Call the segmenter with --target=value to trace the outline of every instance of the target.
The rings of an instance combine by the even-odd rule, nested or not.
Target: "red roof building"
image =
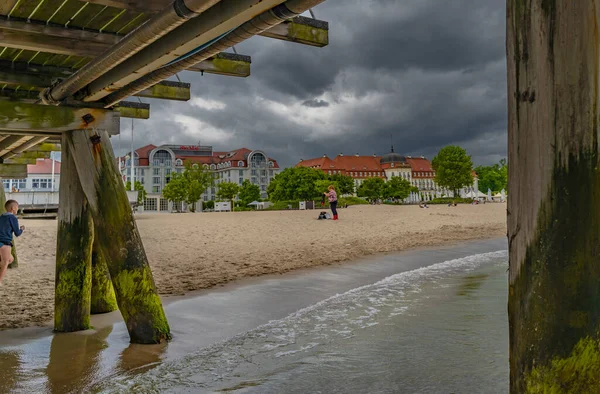
[[[149,201],[146,207],[147,210],[168,210],[163,205],[170,204],[162,199],[162,191],[171,178],[173,173],[182,173],[186,162],[201,165],[213,172],[215,177],[215,186],[207,190],[203,196],[204,201],[215,200],[219,183],[226,182],[232,182],[241,184],[246,180],[258,186],[264,198],[266,198],[266,191],[269,183],[280,170],[279,165],[275,159],[271,158],[263,151],[244,148],[228,151],[214,151],[211,146],[188,145],[164,145],[158,146],[151,144],[135,149],[135,180],[141,182],[149,195]],[[124,181],[129,181],[131,177],[131,164],[128,156],[118,158]],[[155,203],[157,197],[159,202]]]
[[[403,156],[394,152],[393,146],[391,152],[382,156],[363,156],[359,155],[347,156],[341,154],[332,159],[326,156],[307,160],[301,160],[295,167],[306,167],[319,169],[330,175],[340,174],[350,176],[355,180],[355,186],[358,188],[365,178],[378,177],[388,180],[395,176],[401,177],[407,180],[421,192],[417,199],[423,198],[427,200],[443,195],[450,195],[450,192],[439,187],[435,182],[435,172],[429,160],[424,157]],[[465,194],[472,190],[477,190],[478,179],[473,171],[475,182],[473,186],[464,189],[461,193]]]

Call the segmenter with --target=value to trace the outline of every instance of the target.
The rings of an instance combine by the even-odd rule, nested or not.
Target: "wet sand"
[[[174,340],[167,345],[131,345],[123,322],[107,325],[107,321],[118,321],[118,313],[92,317],[92,323],[97,329],[84,332],[52,335],[50,328],[6,331],[0,338],[0,392],[30,393],[34,392],[63,393],[97,392],[98,387],[117,379],[128,380],[163,363],[193,357],[194,353],[250,331],[269,322],[277,321],[331,297],[378,281],[398,273],[410,271],[452,259],[506,249],[506,238],[485,241],[469,242],[454,247],[436,248],[370,257],[360,261],[353,261],[341,266],[315,268],[284,276],[270,275],[229,284],[221,288],[202,291],[191,297],[173,297],[177,301],[168,303],[165,308],[174,336]],[[128,388],[117,392],[131,392]],[[116,392],[113,388],[103,392]]]
[[[152,268],[159,293],[164,296],[180,295],[247,277],[269,274],[278,274],[301,268],[338,263],[377,253],[408,250],[415,248],[453,244],[461,241],[506,236],[506,204],[487,204],[475,206],[467,205],[455,207],[439,206],[423,209],[413,206],[356,206],[340,210],[340,221],[316,221],[317,211],[215,213],[199,214],[142,214],[135,216]],[[9,271],[4,286],[0,287],[0,329],[6,329],[48,325],[52,319],[54,290],[54,271],[56,236],[56,221],[46,220],[23,220],[28,230],[17,242],[20,261],[19,269]]]

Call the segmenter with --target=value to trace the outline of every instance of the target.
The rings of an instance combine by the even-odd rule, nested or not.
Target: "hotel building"
[[[428,201],[437,197],[453,195],[453,192],[438,186],[435,181],[435,173],[429,160],[422,156],[418,157],[404,156],[394,152],[393,146],[391,152],[382,156],[362,156],[357,154],[352,156],[345,156],[341,154],[332,159],[326,156],[318,158],[300,161],[295,167],[306,167],[319,169],[330,175],[340,174],[349,176],[354,179],[356,190],[365,179],[376,177],[382,178],[387,181],[394,176],[402,177],[419,189],[418,195],[412,194],[408,200],[415,202],[423,199]],[[477,176],[474,172],[474,184],[460,190],[461,196],[465,196],[472,191],[478,191],[478,181]]]
[[[260,187],[262,199],[267,197],[266,191],[270,182],[280,169],[277,161],[269,157],[262,150],[252,150],[245,148],[224,152],[217,152],[210,146],[184,145],[147,145],[135,150],[134,167],[135,180],[141,182],[147,193],[147,197],[144,203],[144,211],[170,211],[174,208],[171,203],[162,197],[162,192],[174,173],[183,173],[185,162],[189,161],[195,164],[201,165],[210,170],[214,175],[214,185],[206,190],[201,199],[203,201],[215,200],[219,185],[223,182],[234,182],[240,185],[246,180]],[[129,155],[118,159],[121,172],[124,182],[131,181],[131,164]]]

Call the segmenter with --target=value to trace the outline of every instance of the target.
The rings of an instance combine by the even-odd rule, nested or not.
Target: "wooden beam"
[[[48,138],[46,137],[36,137],[32,138],[23,144],[0,156],[1,159],[6,159],[8,158],[24,152],[25,151],[43,142]]]
[[[17,4],[19,0],[1,0],[0,3],[0,15],[8,15],[16,4]]]
[[[0,132],[4,131],[8,134],[16,134],[11,131],[20,131],[30,133],[38,132],[52,134],[70,130],[100,128],[110,130],[115,130],[115,125],[119,125],[119,118],[118,114],[112,111],[98,108],[77,108],[62,106],[49,106],[10,101],[0,101],[0,112],[3,116],[0,119]]]
[[[95,57],[109,46],[104,44],[96,43],[89,41],[82,41],[72,38],[55,37],[29,33],[25,32],[19,32],[0,29],[0,46],[35,51],[47,52],[66,55],[72,55],[88,57]]]
[[[509,257],[508,290],[510,393],[600,393],[600,260],[598,256],[600,241],[600,165],[598,108],[600,104],[598,85],[600,37],[597,30],[600,24],[599,0],[581,1],[507,0],[507,70],[509,191],[507,211]]]
[[[249,56],[235,54],[224,52],[218,54],[214,57],[201,62],[187,69],[187,71],[203,72],[220,75],[240,77],[248,77],[251,72],[251,57]]]
[[[126,118],[143,119],[148,119],[150,116],[150,105],[145,103],[125,102],[119,102],[119,105],[115,107],[116,112],[120,115],[120,117]]]
[[[86,2],[93,4],[97,4],[106,6],[125,9],[132,10],[142,13],[157,13],[173,2],[168,0],[86,0]]]
[[[158,343],[171,338],[170,329],[158,295],[143,244],[137,228],[121,176],[118,170],[109,136],[105,130],[91,131],[66,132],[63,146],[67,146],[72,154],[82,188],[93,217],[94,227],[94,235],[98,241],[98,247],[106,261],[120,311],[130,335],[131,343]]]
[[[181,101],[187,101],[191,98],[190,88],[191,84],[187,83],[171,81],[163,81],[147,89],[136,94],[137,97],[174,100]]]
[[[292,42],[318,47],[323,47],[329,45],[329,26],[328,22],[300,16],[290,20],[286,21],[260,34],[262,36]]]
[[[5,179],[21,179],[27,177],[27,164],[8,164],[0,163],[0,178]]]
[[[34,137],[22,136],[18,136],[12,135],[5,138],[0,141],[0,156],[11,151],[11,150],[20,146],[33,138]]]

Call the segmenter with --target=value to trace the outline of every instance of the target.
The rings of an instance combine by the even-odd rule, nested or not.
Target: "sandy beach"
[[[370,254],[449,244],[467,240],[506,236],[506,204],[487,204],[478,206],[462,205],[457,207],[435,206],[425,209],[414,206],[356,206],[340,210],[340,221],[316,221],[318,211],[214,213],[194,214],[137,214],[137,224],[143,240],[160,294],[164,296],[185,294],[191,291],[207,288],[245,277],[287,272],[296,269],[351,260]],[[20,263],[18,270],[9,270],[4,286],[0,287],[0,330],[48,324],[52,320],[54,289],[54,267],[57,222],[53,220],[22,220],[28,231],[17,241]]]

